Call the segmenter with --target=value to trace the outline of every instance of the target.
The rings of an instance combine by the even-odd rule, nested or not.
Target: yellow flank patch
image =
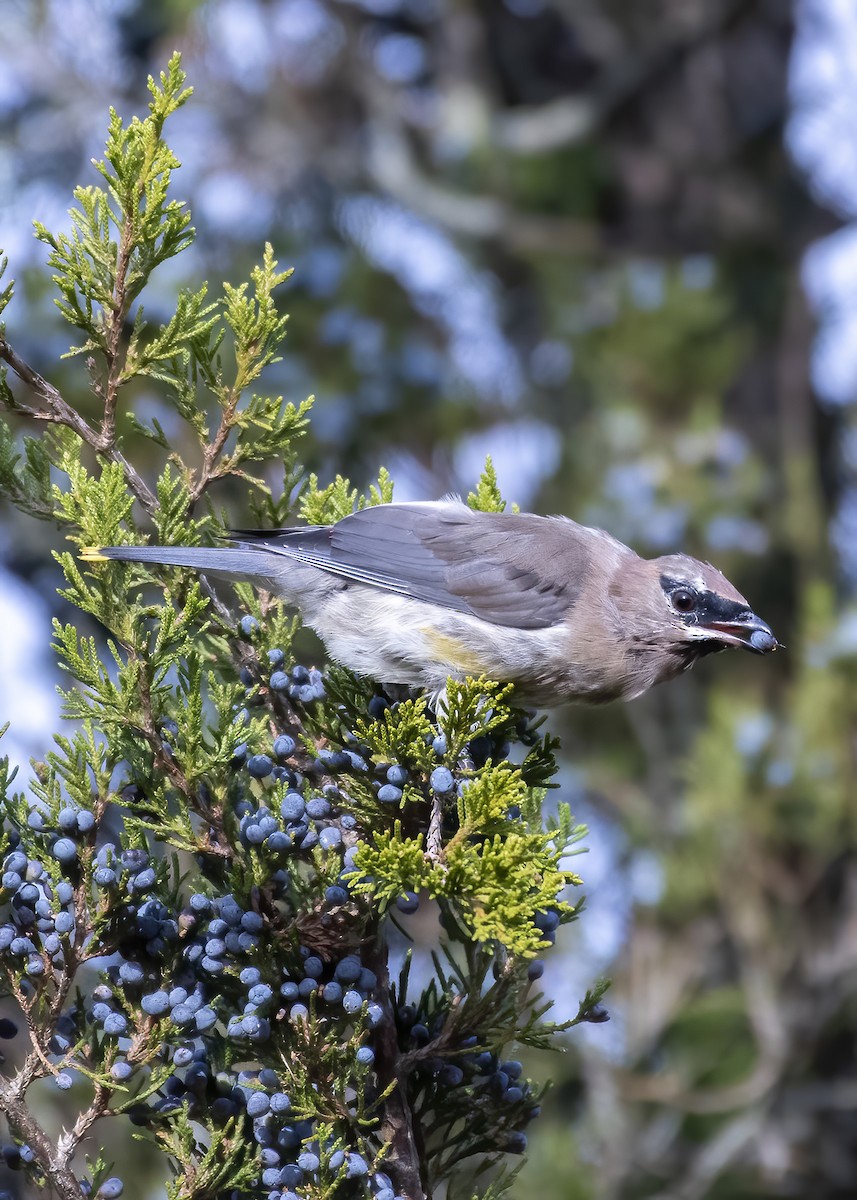
[[[457,670],[476,677],[486,672],[487,668],[472,649],[450,635],[443,634],[430,627],[422,627],[421,631],[425,636],[433,656]]]
[[[100,547],[92,546],[81,547],[79,556],[82,561],[91,562],[103,562],[110,561],[108,556],[102,553]]]

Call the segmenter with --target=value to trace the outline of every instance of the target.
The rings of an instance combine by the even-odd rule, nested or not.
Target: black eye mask
[[[747,604],[724,597],[708,590],[701,592],[681,580],[663,575],[659,578],[662,588],[668,597],[675,593],[684,593],[695,597],[696,603],[691,609],[683,610],[680,605],[675,605],[675,610],[687,625],[694,625],[711,632],[712,641],[721,643],[710,647],[716,649],[723,648],[726,644],[739,645],[760,654],[768,653],[777,648],[778,642],[766,625],[754,614]]]

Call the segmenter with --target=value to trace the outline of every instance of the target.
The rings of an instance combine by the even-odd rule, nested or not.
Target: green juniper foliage
[[[559,899],[566,886],[581,882],[563,864],[579,834],[565,805],[546,827],[540,809],[555,770],[551,742],[510,700],[509,689],[483,679],[450,685],[447,707],[434,714],[423,696],[401,698],[333,666],[325,676],[294,661],[295,617],[267,594],[238,585],[241,619],[205,580],[135,565],[81,564],[75,549],[94,543],[207,543],[225,532],[210,489],[230,476],[245,486],[256,522],[332,522],[360,505],[390,502],[393,484],[385,470],[364,497],[342,477],[326,487],[302,474],[297,453],[311,406],[253,390],[286,334],[273,294],[284,279],[269,246],[246,284],[182,293],[168,322],[150,325],[140,302],[153,269],[192,244],[191,216],[169,190],[177,162],[163,138],[165,122],[190,97],[177,55],[151,89],[150,115],[126,124],[111,111],[102,187],[77,188],[69,235],[35,229],[49,249],[59,310],[77,332],[72,354],[84,354],[99,415],[92,423],[17,355],[0,326],[0,399],[12,418],[0,426],[0,489],[26,514],[58,523],[75,550],[55,555],[65,580],[61,594],[81,619],[54,623],[54,651],[69,680],[61,695],[70,726],[20,786],[6,759],[0,766],[2,880],[0,884],[0,984],[18,1018],[0,1019],[0,1037],[22,1030],[0,1076],[0,1103],[8,1125],[4,1159],[65,1198],[120,1195],[122,1163],[84,1158],[96,1122],[125,1118],[166,1156],[169,1200],[262,1196],[414,1198],[447,1183],[453,1196],[499,1196],[512,1182],[505,1156],[525,1150],[525,1127],[538,1111],[537,1089],[503,1053],[510,1044],[550,1046],[557,1032],[536,989],[542,951],[580,906]],[[391,972],[387,935],[395,924],[408,938],[420,936],[409,917],[418,908],[438,913],[442,935],[427,988],[412,985],[408,952]],[[172,450],[161,424],[132,417],[130,384],[146,378],[188,427],[192,463]],[[50,1078],[69,1095],[59,1138],[48,1135],[30,1102],[33,1085]],[[119,442],[118,424],[152,441],[162,466],[152,488]],[[470,503],[503,508],[490,462]],[[576,1021],[603,1019],[599,989],[583,998]],[[35,417],[45,432],[20,438]],[[281,489],[270,486],[272,464],[283,474]],[[0,311],[12,300],[11,284],[0,293]]]

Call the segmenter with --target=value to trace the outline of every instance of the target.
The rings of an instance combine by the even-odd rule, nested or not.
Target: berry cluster
[[[523,1065],[518,1060],[503,1060],[493,1051],[481,1048],[478,1034],[472,1034],[449,1041],[445,1029],[448,1014],[442,1010],[432,1018],[422,1015],[413,1004],[398,1006],[396,1017],[399,1040],[404,1053],[416,1056],[415,1084],[421,1091],[425,1104],[446,1109],[449,1116],[456,1115],[467,1124],[467,1139],[484,1147],[489,1145],[507,1153],[521,1154],[527,1149],[526,1126],[540,1114],[541,1109],[530,1083],[522,1077]]]
[[[50,1009],[55,1015],[43,1051],[58,1089],[74,1087],[77,1066],[121,1092],[132,1123],[153,1129],[182,1115],[209,1128],[212,1139],[234,1127],[255,1173],[224,1199],[302,1200],[307,1195],[399,1200],[377,1130],[386,1095],[399,1085],[416,1111],[434,1113],[436,1129],[455,1129],[459,1156],[524,1152],[527,1126],[540,1109],[519,1062],[497,1056],[505,1036],[486,1037],[481,1027],[495,954],[487,948],[473,977],[408,1002],[406,984],[390,987],[378,930],[383,912],[353,881],[361,876],[358,857],[373,827],[391,828],[437,805],[446,833],[454,835],[457,805],[481,763],[502,761],[508,751],[508,729],[470,739],[458,760],[449,755],[447,735],[434,724],[421,733],[416,750],[379,754],[366,721],[393,727],[400,705],[380,695],[364,699],[363,715],[340,708],[336,735],[307,736],[311,715],[332,704],[320,672],[297,664],[288,668],[283,650],[258,651],[266,670],[242,669],[243,703],[226,713],[247,740],[231,747],[219,782],[197,784],[201,836],[196,875],[184,881],[150,835],[152,775],[133,773],[121,792],[127,828],[118,840],[102,809],[64,800],[46,805],[44,796],[5,831],[0,898],[0,965],[33,1015]],[[164,755],[180,770],[188,749],[181,721],[162,715],[156,730]],[[72,1001],[77,968],[92,957],[109,960],[95,985]],[[122,1193],[121,1179],[103,1174],[79,1181],[83,1192],[107,1200]],[[2,1151],[6,1164],[40,1174],[30,1146],[10,1144]],[[516,967],[521,1006],[544,964],[531,958]],[[534,918],[542,942],[553,942],[561,913],[547,908]],[[418,911],[420,894],[406,887],[388,898],[402,917]],[[244,617],[240,632],[250,642],[262,638],[256,618]],[[271,733],[259,744],[257,712],[269,713]],[[16,1035],[15,1021],[0,1018],[0,1038]],[[466,1002],[472,992],[477,1017],[467,1029]],[[508,804],[505,821],[521,823],[520,806]]]
[[[248,1134],[258,1149],[260,1173],[252,1194],[281,1200],[306,1180],[332,1187],[339,1179],[364,1180],[375,1196],[392,1200],[395,1194],[388,1176],[372,1168],[376,1150],[332,1131],[328,1122],[317,1133],[306,1079],[299,1086],[300,1098],[292,1099],[280,1073],[269,1067],[237,1071],[218,1064],[225,1044],[261,1045],[271,1040],[274,1019],[279,1047],[302,1047],[311,1035],[338,1049],[356,1113],[377,1093],[370,1033],[383,1019],[383,1008],[374,998],[379,981],[357,954],[342,946],[337,957],[323,959],[306,945],[299,945],[289,964],[272,971],[270,954],[261,955],[263,938],[272,923],[257,910],[242,905],[231,892],[214,898],[195,891],[175,910],[152,892],[159,880],[147,850],[104,842],[92,856],[94,895],[112,897],[110,926],[116,958],[93,989],[85,1010],[70,1005],[56,1019],[49,1047],[56,1085],[64,1091],[73,1085],[74,1047],[88,1027],[97,1029],[104,1056],[100,1068],[113,1083],[132,1088],[153,1076],[152,1062],[133,1033],[134,1013],[157,1045],[154,1062],[169,1061],[171,1069],[149,1100],[130,1109],[131,1122],[146,1127],[178,1110],[217,1126],[235,1119],[246,1121]],[[43,863],[14,848],[4,859],[2,880],[10,919],[0,927],[0,946],[10,968],[23,967],[23,995],[35,1000],[48,955],[57,971],[64,970],[76,930],[70,911],[79,893],[67,879],[53,880]],[[346,862],[340,881],[324,887],[322,911],[333,911],[348,899]],[[10,1144],[3,1149],[4,1162],[15,1169],[34,1165],[29,1146]],[[271,881],[269,899],[282,904],[289,894],[289,874],[283,870]],[[122,1183],[116,1176],[100,1182],[94,1194],[103,1200],[121,1195]],[[0,1038],[13,1038],[19,1030],[14,1020],[0,1019]],[[42,828],[50,843],[53,837],[46,821]],[[80,1186],[91,1191],[93,1182],[84,1178]]]
[[[32,982],[45,975],[49,964],[58,968],[64,967],[67,942],[75,927],[73,907],[74,888],[68,880],[55,878],[44,862],[17,848],[20,844],[20,833],[13,827],[6,837],[7,845],[15,847],[4,859],[0,894],[9,899],[5,910],[6,920],[0,924],[0,954],[7,954],[19,967],[29,984],[25,991],[32,991]],[[58,861],[69,862],[62,850],[61,857],[55,854],[57,845],[67,839],[56,837],[50,850]],[[75,855],[77,851],[76,843],[71,842]],[[30,828],[40,828],[34,820]],[[36,809],[31,816],[42,816]]]
[[[267,651],[267,685],[274,694],[286,696],[292,701],[305,705],[324,699],[326,693],[322,672],[316,668],[309,668],[300,664],[293,665],[290,670],[285,669],[286,657],[284,650],[277,646]],[[259,624],[255,617],[246,614],[241,620],[239,627],[241,635],[250,642],[259,635]],[[245,667],[240,671],[240,679],[251,694],[255,688],[256,678],[251,668]]]

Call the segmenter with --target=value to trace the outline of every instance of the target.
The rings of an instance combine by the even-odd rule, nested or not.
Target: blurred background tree
[[[30,238],[33,217],[61,229],[70,190],[100,146],[104,106],[124,92],[130,111],[173,46],[181,47],[197,101],[176,118],[173,142],[185,166],[180,181],[203,234],[180,267],[216,281],[244,277],[266,238],[294,266],[288,353],[270,378],[288,397],[318,394],[308,463],[326,482],[338,469],[360,482],[387,464],[403,500],[469,488],[490,451],[503,492],[522,506],[602,525],[647,555],[677,548],[717,561],[789,647],[771,663],[733,655],[707,662],[682,682],[624,708],[552,715],[568,761],[564,793],[592,829],[585,875],[591,908],[550,959],[545,984],[563,1014],[600,971],[612,973],[611,1023],[572,1034],[566,1057],[528,1065],[557,1081],[515,1194],[555,1200],[852,1197],[857,1176],[857,857],[855,851],[857,492],[857,340],[853,333],[855,181],[857,10],[825,0],[237,0],[5,0],[0,58],[0,239],[21,282],[10,338],[22,355],[74,397],[74,373],[56,378],[67,337],[43,300],[43,249]],[[56,608],[52,531],[4,511],[0,538],[0,689],[17,700],[20,757],[38,752],[53,681],[36,661],[13,662],[26,639],[48,644],[33,589]],[[182,438],[154,396],[139,392],[136,408]],[[165,306],[181,279],[163,271]]]

